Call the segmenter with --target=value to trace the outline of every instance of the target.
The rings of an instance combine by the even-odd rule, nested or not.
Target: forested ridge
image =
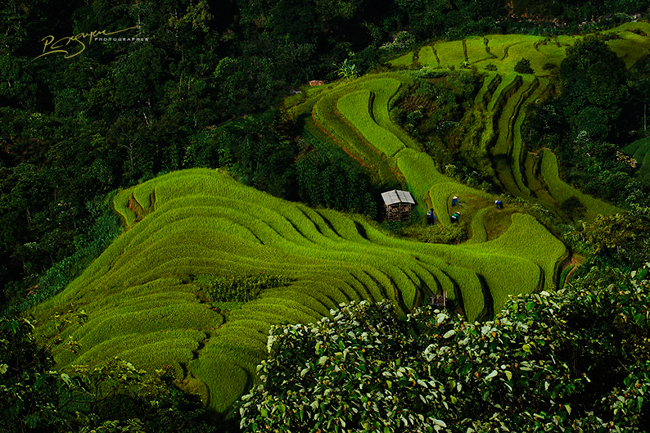
[[[649,410],[644,395],[648,382],[647,266],[650,259],[650,186],[647,127],[650,62],[647,51],[626,53],[609,29],[648,18],[649,1],[560,2],[556,1],[275,1],[76,1],[65,3],[10,0],[0,8],[0,278],[2,315],[0,409],[4,419],[0,431],[212,431],[267,428],[275,431],[359,431],[412,431],[493,431],[504,426],[511,428],[611,431],[617,426],[644,432]],[[125,359],[101,367],[56,373],[50,350],[80,352],[75,340],[38,342],[28,310],[63,290],[123,232],[124,221],[115,212],[120,191],[165,174],[188,168],[220,168],[238,181],[282,199],[364,215],[355,227],[380,227],[395,236],[426,243],[460,244],[478,231],[468,224],[424,230],[416,211],[406,225],[383,222],[382,190],[406,187],[406,180],[385,156],[368,153],[367,158],[344,146],[334,127],[317,123],[333,118],[312,101],[308,80],[349,83],[367,74],[414,70],[413,81],[404,80],[385,114],[425,150],[439,172],[486,194],[507,194],[508,207],[534,216],[569,248],[572,260],[561,274],[539,287],[561,289],[569,273],[572,281],[564,289],[516,299],[506,306],[507,324],[488,309],[478,310],[499,335],[509,334],[508,350],[493,345],[485,352],[508,358],[512,364],[453,369],[444,359],[422,388],[458,389],[449,399],[409,387],[399,362],[411,362],[407,376],[425,374],[433,344],[465,331],[470,339],[482,334],[460,319],[424,310],[407,319],[386,317],[385,306],[350,309],[331,316],[360,314],[362,324],[340,324],[348,332],[375,332],[388,319],[396,344],[382,356],[355,340],[344,343],[373,353],[378,366],[386,362],[398,403],[362,418],[353,390],[345,390],[347,380],[365,380],[366,359],[356,364],[350,377],[337,375],[338,352],[302,353],[294,341],[304,332],[318,335],[322,328],[302,330],[282,339],[269,361],[281,363],[310,382],[338,383],[342,407],[356,407],[354,414],[332,413],[321,392],[290,381],[292,394],[273,395],[286,373],[263,370],[262,385],[245,397],[259,406],[241,401],[230,411],[215,414],[192,395],[178,390],[173,371],[165,367],[148,375]],[[557,176],[574,187],[608,203],[614,211],[597,216],[575,195],[548,206],[516,196],[476,149],[488,121],[477,116],[474,105],[486,87],[486,94],[535,95],[519,125],[528,152],[543,155],[542,164],[552,164],[544,152],[554,151]],[[555,43],[573,34],[586,36],[567,48],[561,63],[533,71],[525,57],[514,68],[523,77],[508,83],[478,70],[468,54],[469,38],[502,34],[536,35]],[[540,317],[557,338],[586,342],[584,347],[557,348],[557,369],[542,355],[543,337],[523,337],[518,326]],[[442,63],[432,41],[462,41],[465,61],[453,66]],[[73,309],[53,319],[56,337],[88,319]],[[461,394],[461,378],[467,375],[487,376],[480,395]],[[331,112],[354,125],[354,100],[340,98]],[[124,204],[139,222],[153,207],[134,198]],[[513,390],[542,392],[545,401],[512,398]],[[620,349],[608,339],[606,351],[594,341],[613,335],[628,335]],[[522,362],[543,366],[541,376],[513,371]],[[595,374],[606,374],[608,363],[618,363],[611,376],[598,385],[589,385]],[[498,221],[484,239],[494,239],[509,228]],[[452,401],[455,426],[442,420]],[[438,374],[458,375],[453,385],[442,383]],[[542,85],[524,75],[545,72]],[[490,150],[495,167],[508,159]],[[369,96],[370,107],[378,92],[359,83]],[[258,284],[245,279],[229,287],[248,287]],[[568,329],[563,319],[583,323]],[[648,36],[631,26],[630,35]],[[427,401],[436,407],[429,410],[417,400]],[[494,107],[499,116],[511,107]],[[568,375],[569,385],[560,385],[562,375]],[[519,415],[505,420],[507,410]],[[588,310],[581,314],[572,302]],[[496,135],[489,145],[500,146]]]

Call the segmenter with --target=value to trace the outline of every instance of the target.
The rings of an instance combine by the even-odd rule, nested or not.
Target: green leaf
[[[25,425],[30,428],[35,428],[39,425],[40,418],[38,414],[31,414],[25,417]]]
[[[447,332],[443,335],[443,338],[447,339],[453,337],[456,333],[456,331],[452,329],[453,330],[451,330]]]
[[[13,332],[15,334],[16,334],[20,326],[19,322],[15,320],[10,320],[12,321],[7,321],[5,324],[5,329],[6,329]]]
[[[447,426],[445,422],[441,420],[437,419],[433,419],[433,423],[441,427],[446,428]]]

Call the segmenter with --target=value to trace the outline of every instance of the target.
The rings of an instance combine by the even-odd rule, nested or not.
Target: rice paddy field
[[[361,218],[284,201],[235,182],[227,173],[208,169],[195,169],[171,173],[122,192],[115,199],[115,207],[130,226],[80,277],[58,295],[37,307],[33,313],[43,325],[37,329],[41,339],[53,339],[57,333],[54,323],[45,320],[55,314],[70,315],[84,311],[85,319],[68,325],[56,336],[62,345],[71,338],[80,343],[76,353],[55,348],[55,359],[60,369],[76,364],[95,364],[115,356],[130,360],[139,367],[150,371],[171,364],[178,378],[218,411],[226,411],[245,389],[255,383],[256,366],[266,355],[266,334],[273,324],[315,322],[340,304],[356,300],[390,300],[403,314],[428,301],[428,296],[444,292],[473,321],[489,307],[500,308],[509,295],[546,288],[554,276],[545,276],[566,256],[565,246],[530,216],[517,214],[507,232],[496,240],[461,246],[416,243],[388,236],[372,223]],[[236,277],[257,275],[284,277],[283,285],[262,290],[256,298],[226,310],[205,298],[197,276]],[[521,233],[532,232],[537,242],[532,243]]]
[[[114,197],[114,208],[123,217],[125,232],[77,279],[63,291],[34,309],[40,338],[52,342],[58,368],[97,363],[119,356],[150,372],[170,364],[182,388],[200,395],[206,404],[225,414],[235,400],[257,382],[256,365],[267,356],[267,333],[272,324],[309,323],[329,315],[333,307],[355,300],[390,300],[402,314],[428,301],[432,295],[446,293],[452,305],[472,322],[501,309],[510,295],[555,288],[560,264],[568,257],[566,247],[533,217],[513,210],[495,210],[495,196],[448,178],[416,140],[391,120],[391,108],[404,90],[413,84],[418,68],[475,67],[486,76],[473,102],[482,122],[462,145],[479,149],[494,170],[494,181],[508,193],[558,208],[569,199],[580,201],[588,217],[617,211],[614,206],[590,197],[562,181],[556,156],[546,149],[538,154],[526,153],[521,131],[528,106],[546,95],[550,70],[562,60],[566,47],[576,42],[574,37],[547,38],[516,35],[491,35],[457,41],[434,42],[389,63],[395,70],[328,84],[284,103],[288,115],[305,121],[305,128],[324,138],[324,145],[339,146],[382,182],[398,181],[413,194],[420,215],[433,207],[439,224],[452,225],[450,215],[458,210],[471,235],[469,241],[456,245],[413,242],[386,233],[374,222],[361,217],[284,201],[240,184],[220,170],[194,169],[167,174],[121,192]],[[211,299],[202,280],[256,278],[280,281],[279,285],[263,287],[249,299],[227,298]],[[649,24],[631,23],[611,31],[620,35],[607,43],[630,65],[635,62],[632,47],[650,48],[650,39],[633,32],[639,29],[650,35]],[[624,150],[644,168],[650,167],[647,142],[637,142]],[[522,57],[531,60],[534,74],[517,74],[513,68]],[[74,353],[64,349],[70,339],[80,344]],[[450,203],[453,196],[460,198],[458,206]]]

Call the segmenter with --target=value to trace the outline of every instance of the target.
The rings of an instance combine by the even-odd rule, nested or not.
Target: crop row
[[[78,358],[62,354],[58,360],[62,364],[127,354],[148,367],[168,356],[179,373],[188,365],[192,376],[208,385],[212,407],[225,408],[253,380],[255,363],[264,356],[264,324],[315,321],[340,303],[363,299],[377,300],[390,298],[403,312],[426,300],[427,295],[443,291],[463,306],[470,319],[477,318],[486,307],[483,282],[495,299],[500,299],[499,292],[512,293],[516,289],[532,290],[540,284],[539,267],[529,260],[518,258],[520,251],[498,255],[441,245],[425,245],[389,238],[364,220],[351,218],[329,210],[317,210],[289,203],[238,184],[227,175],[213,170],[191,170],[163,176],[136,188],[142,200],[149,200],[148,214],[121,237],[71,286],[36,312],[42,314],[74,305],[88,314],[88,320],[82,324],[70,326],[61,336],[74,336],[81,344]],[[217,309],[210,309],[196,297],[196,288],[186,277],[199,274],[244,275],[257,273],[288,276],[292,283],[262,293],[259,298],[230,313],[226,321]],[[124,346],[119,342],[154,335],[161,340],[155,344]],[[496,272],[522,268],[517,281],[507,277],[501,279]],[[458,184],[451,183],[445,197],[445,205],[451,191],[460,191]],[[188,338],[181,337],[176,331],[188,332]]]
[[[374,147],[388,156],[392,156],[400,150],[404,148],[404,144],[393,134],[378,125],[372,117],[369,109],[371,102],[371,92],[368,90],[360,90],[355,92],[349,93],[339,99],[337,103],[338,110],[364,137]]]
[[[423,66],[445,68],[472,65],[484,70],[487,65],[492,66],[489,70],[504,74],[512,73],[517,62],[524,58],[528,60],[537,77],[550,75],[551,70],[558,67],[566,55],[566,47],[574,44],[581,36],[571,36],[561,35],[552,38],[540,36],[505,34],[493,34],[482,37],[469,37],[464,40],[438,42],[432,45],[420,48],[418,52],[418,63]],[[610,47],[625,63],[628,69],[646,54],[650,46],[650,25],[642,22],[630,22],[605,32],[613,37],[608,38],[607,43]],[[414,52],[409,52],[389,62],[391,66],[403,68],[414,65]]]
[[[550,150],[544,150],[542,154],[541,165],[541,173],[550,193],[553,197],[560,204],[564,203],[568,200],[574,198],[584,205],[586,214],[592,217],[598,214],[607,214],[616,213],[617,207],[583,193],[572,186],[562,181],[559,175],[559,170],[557,158]]]
[[[386,180],[391,178],[390,169],[386,161],[368,143],[364,141],[360,135],[338,115],[337,107],[337,103],[340,97],[348,93],[352,90],[358,90],[358,86],[354,85],[342,89],[334,90],[320,98],[313,107],[312,116],[314,123],[332,137],[338,144],[354,154],[371,167],[376,170],[380,179]]]
[[[534,102],[545,92],[549,82],[548,79],[540,78],[538,81],[539,85],[534,88],[534,92],[529,95],[523,105],[520,109],[516,120],[513,126],[513,130],[512,134],[513,140],[511,152],[512,160],[511,164],[513,175],[519,191],[526,196],[530,196],[530,189],[526,186],[524,176],[521,167],[524,162],[523,141],[521,129],[526,116],[526,106]]]

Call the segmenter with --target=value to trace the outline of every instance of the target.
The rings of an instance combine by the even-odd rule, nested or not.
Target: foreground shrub
[[[628,274],[594,268],[588,275],[567,289],[511,298],[503,313],[493,321],[471,324],[446,312],[425,307],[401,320],[388,303],[370,304],[363,302],[342,307],[315,324],[271,328],[268,345],[270,357],[259,366],[261,383],[240,401],[241,426],[244,431],[280,431],[303,432],[330,431],[437,431],[470,432],[508,431],[643,431],[650,421],[646,394],[650,386],[650,320],[647,315],[650,298],[650,281],[646,279],[647,268]]]
[[[94,368],[79,365],[66,373],[52,370],[53,362],[49,350],[37,344],[33,335],[33,326],[29,319],[22,318],[0,318],[0,432],[126,432],[195,432],[207,433],[216,431],[208,412],[196,396],[185,394],[173,384],[173,373],[168,365],[150,375],[136,368],[129,362],[116,358]],[[69,348],[74,350],[75,344],[70,340]]]

